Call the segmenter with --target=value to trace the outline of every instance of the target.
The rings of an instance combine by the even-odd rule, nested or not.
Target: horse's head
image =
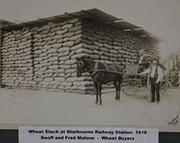
[[[77,77],[78,77],[82,76],[82,73],[85,72],[85,66],[83,61],[82,58],[76,58],[77,62]]]

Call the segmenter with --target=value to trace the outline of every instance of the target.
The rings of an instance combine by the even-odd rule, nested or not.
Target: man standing
[[[152,63],[148,69],[143,72],[137,75],[142,75],[149,74],[149,78],[151,85],[151,102],[155,102],[155,96],[156,98],[157,103],[161,102],[160,101],[160,83],[163,78],[163,72],[160,65],[159,66],[159,62],[158,59],[153,59]]]

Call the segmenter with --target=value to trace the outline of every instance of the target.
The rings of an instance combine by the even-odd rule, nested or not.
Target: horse
[[[78,77],[82,76],[82,73],[87,72],[89,73],[93,81],[95,89],[96,97],[96,101],[94,102],[98,105],[99,102],[99,105],[102,105],[102,99],[101,94],[102,88],[102,84],[106,84],[112,82],[113,82],[115,86],[116,92],[115,100],[121,101],[120,100],[121,85],[123,78],[123,70],[125,69],[125,65],[120,65],[114,64],[113,67],[117,70],[115,71],[109,71],[106,66],[108,66],[107,65],[101,62],[95,62],[92,58],[84,56],[82,57],[76,58],[77,62],[77,77]]]

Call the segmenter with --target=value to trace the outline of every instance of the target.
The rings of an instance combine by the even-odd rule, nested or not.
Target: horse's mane
[[[89,56],[82,56],[81,59],[83,61],[89,61],[93,62],[94,60]]]

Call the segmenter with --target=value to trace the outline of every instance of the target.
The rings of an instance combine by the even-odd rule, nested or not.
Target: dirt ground
[[[147,96],[142,96],[138,97],[128,96],[121,93],[121,102],[115,101],[115,93],[113,92],[103,93],[103,105],[99,106],[95,105],[95,96],[91,95],[83,95],[68,93],[46,91],[14,89],[8,89],[2,88],[0,91],[0,128],[15,129],[22,125],[55,126],[102,126],[135,127],[139,127],[158,128],[164,131],[168,130],[169,131],[180,130],[180,125],[169,125],[168,122],[172,121],[175,116],[180,113],[180,89],[169,89],[166,94],[161,96],[161,100],[160,104],[153,103],[149,103]]]

